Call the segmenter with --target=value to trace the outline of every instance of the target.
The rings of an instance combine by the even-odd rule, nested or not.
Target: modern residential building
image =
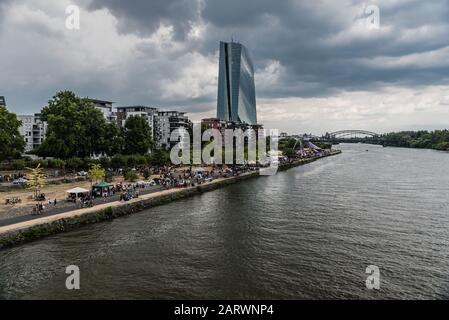
[[[222,141],[224,144],[225,138],[226,129],[232,130],[241,129],[246,136],[246,137],[257,140],[259,130],[263,129],[263,125],[253,125],[245,123],[238,123],[231,121],[226,121],[221,119],[215,118],[207,118],[201,120],[202,128],[211,129],[215,129],[219,130],[222,138]],[[246,131],[250,129],[253,131]]]
[[[220,131],[220,132],[224,132],[227,126],[227,121],[217,118],[206,118],[201,120],[202,127],[206,128],[207,129],[216,129]]]
[[[254,72],[254,68],[247,49],[244,45],[234,42],[220,42],[219,67],[218,95],[217,104],[217,118],[238,123],[245,123],[253,125],[257,124],[256,101],[255,95]]]
[[[126,119],[131,116],[140,116],[144,117],[147,121],[152,131],[152,136],[154,140],[155,126],[155,120],[157,116],[158,112],[157,108],[145,106],[122,106],[117,108],[117,112],[116,114],[117,118],[117,122],[120,126],[124,126]]]
[[[6,100],[4,96],[0,96],[0,107],[6,107]]]
[[[184,112],[174,111],[158,111],[157,115],[155,119],[155,141],[157,147],[169,149],[178,142],[174,142],[170,141],[170,136],[173,130],[177,129],[182,127],[186,129],[190,129],[192,125],[191,121],[187,117]]]
[[[22,121],[22,125],[19,129],[20,134],[23,136],[26,144],[25,147],[25,151],[31,151],[39,147],[42,143],[44,141],[47,129],[47,123],[41,120],[40,114],[35,114],[33,115],[18,115],[17,118]]]
[[[109,101],[101,100],[86,98],[86,99],[94,104],[103,114],[103,115],[107,122],[116,122],[117,118],[116,114],[113,109],[113,104],[114,102]]]

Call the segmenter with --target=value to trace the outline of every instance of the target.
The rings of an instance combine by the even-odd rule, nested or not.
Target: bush
[[[153,152],[151,156],[151,160],[150,163],[151,165],[162,166],[167,164],[170,163],[170,155],[169,151],[162,149],[158,149]]]
[[[139,178],[137,173],[135,171],[129,170],[131,171],[127,171],[124,175],[125,180],[130,182],[134,182],[135,181]]]
[[[105,157],[101,157],[99,160],[99,162],[103,168],[107,169],[108,168],[111,166],[111,162],[109,158]]]
[[[131,168],[135,167],[136,163],[137,165],[136,156],[130,155],[131,156],[127,156],[126,163],[127,167]]]
[[[126,162],[127,158],[122,155],[119,154],[112,157],[111,161],[111,165],[113,169],[117,169],[122,168],[126,166]]]
[[[12,164],[12,167],[10,167],[14,170],[21,170],[25,169],[26,165],[24,160],[20,159],[19,160],[15,160]]]
[[[66,160],[66,168],[74,170],[79,169],[83,167],[84,163],[82,159],[75,157],[74,158],[70,158]]]
[[[66,162],[65,161],[61,159],[56,158],[49,161],[49,166],[53,168],[60,169],[64,169],[66,164]]]
[[[89,168],[93,165],[100,164],[99,160],[90,158],[84,158],[83,161],[84,164],[83,167],[88,168]]]
[[[143,155],[136,155],[135,158],[135,163],[138,165],[146,165],[147,163],[147,158]]]
[[[31,165],[32,168],[36,168],[39,164],[40,166],[40,167],[44,168],[48,168],[49,164],[48,160],[33,160],[30,165]]]

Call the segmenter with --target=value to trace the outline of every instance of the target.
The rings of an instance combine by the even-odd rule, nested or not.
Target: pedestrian
[[[58,205],[57,204],[57,199],[55,197],[54,202],[54,206]]]

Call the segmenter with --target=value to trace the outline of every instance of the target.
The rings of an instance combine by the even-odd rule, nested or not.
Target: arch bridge
[[[326,136],[330,138],[353,138],[361,136],[363,136],[377,137],[380,135],[374,132],[363,130],[341,130],[339,131],[334,132],[330,133],[327,133]]]

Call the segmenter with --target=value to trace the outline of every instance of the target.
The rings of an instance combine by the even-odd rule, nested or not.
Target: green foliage
[[[153,142],[151,136],[151,129],[146,119],[140,116],[131,116],[125,121],[124,132],[124,153],[129,155],[136,154],[146,154],[152,146]]]
[[[75,157],[71,158],[66,160],[66,166],[69,170],[70,169],[74,170],[83,168],[84,164],[84,162],[82,159]]]
[[[21,170],[25,169],[26,165],[24,160],[20,159],[17,159],[19,160],[16,160],[12,163],[12,167],[10,167],[14,170]]]
[[[295,151],[299,149],[300,147],[300,143],[295,139],[283,139],[279,141],[278,149],[282,152],[283,155],[288,157],[292,157],[295,155]],[[267,144],[268,145],[269,141]]]
[[[135,167],[136,163],[136,159],[135,157],[131,155],[132,156],[126,156],[126,165],[128,168],[132,168]]]
[[[150,158],[149,164],[157,166],[162,166],[170,163],[170,152],[164,149],[157,149],[159,150],[154,150]]]
[[[127,171],[124,175],[125,180],[130,182],[134,182],[135,181],[139,178],[138,175],[135,171],[131,170],[129,171]]]
[[[31,167],[35,167],[40,166],[42,168],[48,168],[49,166],[49,161],[47,160],[35,160],[31,161]]]
[[[113,169],[117,169],[122,168],[126,166],[126,157],[120,154],[116,154],[118,155],[113,156],[111,160],[111,165]]]
[[[65,161],[61,159],[56,158],[49,161],[49,167],[57,169],[64,169],[66,164],[66,162]]]
[[[99,160],[99,162],[103,168],[109,168],[111,165],[111,160],[109,158],[105,157],[101,157]]]
[[[105,136],[103,137],[104,151],[107,155],[112,156],[116,154],[120,154],[123,153],[124,143],[124,136],[122,128],[119,127],[117,123],[113,122],[106,124],[105,131]]]
[[[403,147],[414,148],[425,148],[441,150],[449,150],[449,130],[437,130],[432,132],[424,131],[406,131],[389,133],[382,136],[382,144],[385,146]]]
[[[27,186],[34,191],[34,197],[36,198],[40,190],[45,184],[45,178],[43,169],[39,163],[35,168],[26,168],[31,171],[28,175],[29,180],[28,178]]]
[[[295,156],[295,154],[296,154],[294,149],[292,148],[284,148],[282,151],[282,153],[284,156],[291,157]]]
[[[20,125],[21,127],[21,121],[17,119],[16,114],[10,112],[4,107],[0,107],[0,161],[4,160],[8,158],[17,158],[24,149],[25,145],[24,138],[20,135],[19,130]]]
[[[73,157],[89,157],[96,153],[106,152],[105,141],[108,139],[106,122],[101,112],[90,102],[86,99],[79,98],[73,92],[67,91],[61,91],[54,96],[43,109],[41,113],[42,119],[48,123],[48,127],[46,139],[38,150],[38,154],[44,156],[51,156],[66,159]]]
[[[89,178],[91,181],[92,182],[96,182],[105,178],[105,171],[101,166],[100,164],[92,164],[90,167],[89,174]]]
[[[145,165],[149,162],[147,162],[147,158],[143,155],[138,155],[134,156],[135,158],[135,163],[138,165]]]

